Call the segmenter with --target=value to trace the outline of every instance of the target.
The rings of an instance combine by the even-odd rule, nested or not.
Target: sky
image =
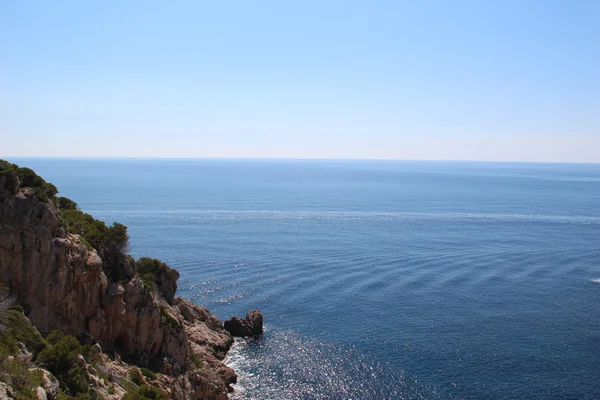
[[[600,162],[600,0],[565,0],[327,1],[155,1],[6,1],[0,1],[0,157],[203,157],[470,160],[565,162]]]

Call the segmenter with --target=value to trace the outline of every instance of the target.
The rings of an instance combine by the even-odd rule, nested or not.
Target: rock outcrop
[[[178,272],[169,268],[156,275],[152,284],[143,281],[140,276],[129,273],[126,280],[114,280],[106,269],[100,256],[82,237],[69,233],[61,219],[61,214],[54,201],[41,198],[35,190],[20,185],[16,178],[0,175],[0,282],[11,291],[35,327],[44,334],[56,329],[77,337],[90,344],[96,343],[106,352],[118,355],[123,362],[149,368],[163,374],[164,391],[176,399],[225,397],[236,378],[235,372],[221,361],[234,340],[220,321],[203,308],[174,296],[177,286]],[[259,320],[253,319],[252,328],[254,333]]]
[[[224,327],[232,336],[241,337],[248,337],[261,335],[263,331],[263,316],[261,311],[257,310],[252,310],[246,314],[246,318],[241,319],[235,316],[225,322]]]

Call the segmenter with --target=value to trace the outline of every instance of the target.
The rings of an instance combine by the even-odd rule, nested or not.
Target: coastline
[[[137,260],[126,254],[129,239],[126,226],[118,223],[109,226],[82,212],[72,200],[57,196],[58,189],[31,170],[0,160],[0,276],[3,308],[0,347],[0,397],[33,396],[66,399],[170,398],[179,399],[226,399],[237,377],[234,371],[223,362],[233,342],[232,335],[224,328],[224,324],[206,309],[176,296],[179,273],[159,260],[143,258]],[[21,325],[32,323],[40,348],[30,346],[6,315],[16,318]],[[40,382],[32,376],[31,382],[19,383],[11,363],[41,372],[48,378]],[[63,342],[75,346],[67,355],[57,355]],[[70,374],[69,370],[79,370],[76,381]],[[58,364],[54,360],[59,356],[65,359]],[[259,326],[262,331],[262,313]]]

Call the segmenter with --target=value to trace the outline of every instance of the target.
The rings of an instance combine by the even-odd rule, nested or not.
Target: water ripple
[[[202,222],[210,219],[214,220],[223,219],[232,220],[236,219],[291,220],[358,220],[365,219],[374,220],[378,219],[387,220],[391,219],[412,220],[455,220],[459,221],[470,220],[508,222],[541,222],[571,224],[600,224],[600,217],[588,216],[579,216],[532,214],[479,213],[457,212],[391,212],[369,211],[286,211],[264,210],[230,210],[175,209],[171,210],[92,210],[92,213],[100,218],[116,214],[121,215],[159,215],[163,218],[167,217],[180,218]]]

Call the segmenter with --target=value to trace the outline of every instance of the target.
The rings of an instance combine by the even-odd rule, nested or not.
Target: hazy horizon
[[[166,3],[157,1],[105,2],[98,4],[68,0],[55,4],[43,2],[6,2],[0,6],[0,49],[3,54],[0,73],[0,157],[262,158],[293,159],[376,159],[468,161],[599,163],[600,155],[600,3],[592,0],[511,2],[441,1],[406,3],[387,1],[360,3],[310,1],[297,4],[264,1],[260,6],[240,2],[220,3],[185,1]]]
[[[595,165],[600,164],[600,162],[558,161],[520,161],[465,159],[461,160],[457,159],[409,159],[387,158],[330,158],[308,157],[301,158],[261,157],[179,157],[157,156],[88,156],[84,157],[80,156],[0,156],[0,159],[4,159],[10,162],[25,160],[119,160],[138,160],[142,161],[149,160],[172,161],[200,161],[204,160],[209,161],[349,161],[399,162],[434,163],[468,163],[483,164],[487,163],[492,164],[568,164]],[[25,167],[28,165],[20,165]]]

